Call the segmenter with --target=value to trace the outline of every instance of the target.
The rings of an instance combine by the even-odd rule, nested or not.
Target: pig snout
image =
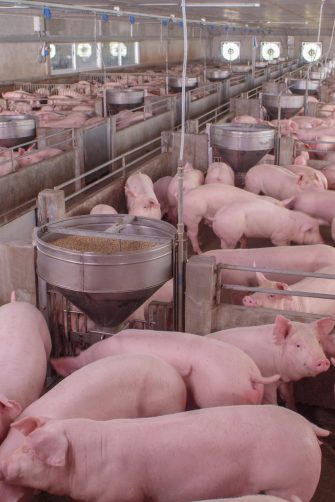
[[[328,359],[326,358],[322,358],[315,361],[315,368],[317,372],[317,374],[319,373],[326,372],[330,367],[330,363]]]
[[[258,303],[256,299],[252,296],[248,295],[249,296],[245,296],[242,301],[243,301],[243,305],[247,307],[257,307]]]

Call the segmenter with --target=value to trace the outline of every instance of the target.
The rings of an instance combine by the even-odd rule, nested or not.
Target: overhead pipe
[[[321,0],[320,12],[319,21],[318,33],[317,42],[318,44],[320,41],[321,28],[322,20],[322,16],[323,12],[324,4],[326,0]]]

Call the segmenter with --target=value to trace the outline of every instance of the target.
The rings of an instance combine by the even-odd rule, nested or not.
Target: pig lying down
[[[76,500],[87,502],[144,502],[148,500],[163,502],[189,502],[193,500],[239,496],[262,493],[280,497],[292,502],[298,497],[304,502],[310,502],[318,483],[321,469],[321,453],[317,435],[326,436],[330,433],[313,425],[298,414],[276,406],[247,406],[219,407],[145,419],[124,419],[101,422],[84,419],[56,420],[38,417],[30,417],[29,427],[17,424],[16,428],[25,436],[22,446],[0,464],[0,479],[12,484],[17,484],[48,491],[57,495],[67,495]]]
[[[231,343],[245,352],[251,357],[265,376],[280,373],[281,381],[286,383],[296,381],[306,377],[313,377],[329,369],[330,364],[322,348],[328,348],[332,343],[330,333],[334,327],[335,321],[329,318],[322,319],[308,324],[290,321],[282,316],[277,316],[274,324],[268,325],[235,328],[212,333],[207,336],[227,343]],[[277,404],[277,392],[280,382],[265,385],[263,402],[271,404]]]
[[[263,378],[255,363],[244,352],[229,344],[185,333],[132,329],[134,330],[125,330],[109,338],[95,344],[76,357],[67,357],[52,360],[52,364],[58,373],[64,376],[93,361],[111,355],[136,353],[149,354],[159,357],[176,368],[183,377],[187,387],[197,405],[202,408],[224,405],[237,404],[261,404],[264,388],[263,384],[272,383],[279,380],[279,375]],[[207,364],[210,359],[211,365]]]

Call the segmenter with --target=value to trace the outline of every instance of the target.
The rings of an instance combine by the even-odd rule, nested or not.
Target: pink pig
[[[268,308],[291,311],[312,313],[320,315],[335,315],[335,299],[315,298],[311,297],[269,294],[256,292],[243,298],[243,304],[248,307],[259,307]],[[257,273],[258,282],[260,287],[264,288],[275,289],[281,291],[296,291],[310,293],[335,295],[335,290],[334,279],[307,277],[289,286],[285,283],[273,281],[269,281],[263,274]],[[335,266],[329,266],[319,270],[316,272],[335,275]]]
[[[187,162],[184,167],[183,193],[186,193],[193,189],[203,185],[204,181],[204,173],[201,171],[193,168],[192,164]],[[169,214],[169,219],[175,223],[177,219],[177,205],[178,183],[178,173],[172,179],[168,187],[168,201],[170,209]]]
[[[233,204],[218,211],[213,220],[213,231],[220,239],[222,248],[234,248],[239,241],[243,238],[269,238],[274,246],[286,246],[293,242],[300,244],[317,244],[323,242],[319,229],[319,224],[317,220],[303,213],[296,211],[291,211],[287,209],[259,199],[245,202],[240,202]]]
[[[22,446],[0,464],[0,478],[8,483],[27,486],[59,495],[68,495],[73,499],[85,502],[142,502],[149,500],[164,502],[189,502],[193,500],[239,496],[262,493],[279,497],[292,502],[298,497],[304,502],[310,502],[319,482],[321,467],[321,452],[317,436],[328,436],[329,432],[319,428],[294,412],[277,406],[264,405],[260,406],[231,406],[192,411],[147,419],[124,419],[101,422],[85,419],[55,420],[39,417],[27,417],[24,423],[15,426],[25,437]]]
[[[1,373],[0,396],[1,409],[0,422],[0,442],[5,438],[10,424],[28,405],[39,397],[42,391],[46,375],[47,361],[51,351],[51,339],[45,319],[38,309],[29,303],[15,301],[15,295],[12,295],[12,302],[0,307],[0,369]]]
[[[235,177],[233,169],[227,164],[223,162],[215,162],[210,164],[208,168],[205,180],[205,184],[218,183],[224,183],[233,186],[235,185]]]
[[[106,204],[98,204],[91,209],[90,214],[118,214],[116,210],[111,206]]]
[[[324,187],[320,188],[320,183],[318,179],[305,174],[296,174],[283,167],[267,164],[258,164],[250,169],[247,173],[245,179],[245,189],[256,194],[262,193],[280,200],[284,200],[296,195],[299,191],[308,189],[313,190],[324,190]]]
[[[152,180],[146,174],[140,173],[134,173],[128,177],[125,186],[125,192],[128,210],[130,215],[146,217],[157,219],[161,219],[161,212],[160,205],[155,194]]]
[[[335,324],[335,320],[328,318],[323,319],[307,324],[290,321],[282,316],[277,316],[274,324],[268,325],[229,329],[212,333],[206,336],[234,345],[247,353],[255,362],[263,375],[271,375],[277,372],[281,377],[281,381],[286,383],[296,381],[306,377],[313,377],[329,369],[330,364],[322,349],[323,341],[327,339]],[[271,404],[277,404],[277,392],[280,382],[265,386],[263,402]]]
[[[87,418],[97,420],[108,420],[116,418],[129,418],[146,417],[179,412],[185,410],[186,402],[186,390],[184,382],[179,374],[174,368],[158,358],[145,355],[131,354],[131,355],[107,357],[92,363],[80,369],[62,381],[25,409],[11,428],[8,435],[0,447],[0,462],[6,458],[22,444],[22,435],[17,433],[17,423],[22,427],[28,423],[31,415],[40,415],[56,419],[79,418]],[[0,482],[0,502],[14,502],[21,501],[24,495],[29,499],[30,489],[10,485]]]
[[[156,181],[153,186],[154,187],[154,191],[160,205],[162,213],[162,216],[168,213],[169,209],[168,194],[168,188],[170,183],[172,179],[172,176],[164,176]]]
[[[288,502],[284,500],[284,499],[273,496],[263,495],[249,495],[251,496],[247,496],[235,498],[230,498],[201,501],[202,502]],[[301,499],[297,497],[293,497],[291,498],[292,502],[301,502]]]
[[[320,190],[328,190],[328,182],[326,176],[320,170],[310,167],[306,165],[298,164],[292,165],[286,165],[285,168],[299,176],[304,175],[310,180],[311,184],[315,184],[309,189],[318,189],[314,187],[316,187]]]
[[[196,404],[200,407],[207,407],[234,404],[256,404],[261,402],[263,394],[263,384],[278,381],[279,375],[263,378],[254,362],[242,351],[231,345],[190,334],[183,333],[132,329],[134,330],[124,330],[110,338],[97,343],[76,357],[69,357],[54,359],[52,363],[57,372],[62,375],[67,375],[92,361],[114,354],[143,353],[158,356],[176,368],[184,378],[186,385],[191,393]]]

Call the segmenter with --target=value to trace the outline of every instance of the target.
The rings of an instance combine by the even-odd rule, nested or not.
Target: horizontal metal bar
[[[328,274],[316,272],[308,272],[296,271],[281,269],[272,269],[260,267],[256,267],[237,265],[219,264],[217,268],[219,271],[223,269],[243,271],[258,272],[276,274],[282,274],[294,276],[309,277],[321,278],[330,279],[335,279],[335,274]]]
[[[275,294],[281,296],[291,296],[306,297],[335,300],[335,291],[333,295],[327,294],[306,292],[302,291],[282,290],[267,288],[254,287],[246,286],[241,286],[228,284],[219,286],[223,289],[237,291],[245,291],[261,293],[268,294]]]

